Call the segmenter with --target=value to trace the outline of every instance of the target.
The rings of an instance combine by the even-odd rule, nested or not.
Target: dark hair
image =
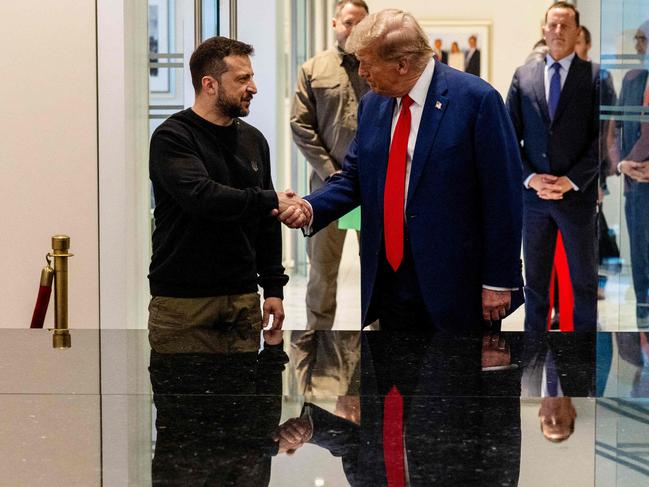
[[[364,0],[340,0],[336,2],[334,13],[334,17],[338,17],[341,11],[347,4],[351,4],[357,7],[362,8],[369,14],[369,8],[367,4]]]
[[[580,16],[579,12],[576,7],[572,4],[565,1],[557,1],[546,10],[545,18],[545,22],[547,22],[548,13],[553,9],[557,9],[560,8],[572,10],[574,14],[577,27],[580,27]]]
[[[584,34],[584,37],[586,44],[590,45],[591,43],[591,34],[588,28],[584,26],[581,26],[581,29]]]
[[[233,55],[245,56],[254,54],[254,48],[250,45],[233,39],[217,36],[208,39],[201,43],[195,50],[191,56],[189,63],[193,86],[196,94],[200,93],[202,86],[202,78],[209,75],[217,79],[227,71],[227,65],[223,58]]]

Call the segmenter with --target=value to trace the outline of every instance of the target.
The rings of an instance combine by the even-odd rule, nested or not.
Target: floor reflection
[[[242,334],[232,330],[226,340],[190,353],[180,334],[165,342],[165,353],[154,351],[144,358],[146,331],[109,330],[101,332],[102,374],[86,366],[96,354],[97,332],[75,331],[76,341],[90,344],[57,354],[46,353],[36,369],[32,366],[40,348],[50,351],[49,334],[26,330],[2,335],[12,352],[0,355],[0,370],[5,371],[0,390],[0,485],[141,485],[226,485],[288,487],[296,486],[397,485],[400,478],[407,485],[480,485],[624,487],[646,486],[649,481],[649,352],[646,333],[564,334],[553,332],[537,335],[491,331],[485,334],[459,338],[438,334],[407,334],[376,332],[339,332]],[[37,376],[18,372],[32,369],[41,371]],[[87,380],[72,384],[83,370]]]
[[[279,423],[281,412],[282,372],[289,358],[281,348],[281,334],[278,341],[270,337],[262,352],[204,353],[151,353],[150,372],[154,403],[156,408],[156,441],[152,469],[152,481],[155,486],[217,485],[224,486],[268,485],[270,479],[271,457],[288,449],[282,442],[273,440]]]
[[[633,384],[628,391],[632,397],[647,397],[647,355],[645,336],[637,334],[491,332],[460,337],[434,333],[316,331],[266,333],[261,343],[248,342],[248,349],[231,338],[227,347],[207,347],[219,353],[151,353],[150,372],[156,410],[156,439],[152,470],[153,485],[321,485],[382,486],[402,485],[523,486],[550,485],[538,474],[539,466],[551,460],[571,485],[644,485],[624,483],[602,484],[594,478],[596,453],[598,477],[635,459],[633,475],[644,475],[643,453],[628,452],[626,444],[601,440],[599,422],[595,442],[595,397],[605,391],[622,391],[620,384]],[[621,415],[620,407],[603,400],[597,408]],[[636,369],[631,378],[621,364],[631,364]]]

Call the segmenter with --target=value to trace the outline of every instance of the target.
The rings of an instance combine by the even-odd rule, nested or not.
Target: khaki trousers
[[[160,353],[214,353],[227,354],[253,352],[259,351],[262,318],[260,306],[260,296],[256,293],[200,298],[153,297],[150,302],[148,327],[150,344],[153,350]]]

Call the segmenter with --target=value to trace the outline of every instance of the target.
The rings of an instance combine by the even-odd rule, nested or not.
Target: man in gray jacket
[[[332,23],[338,46],[325,51],[306,61],[300,70],[292,108],[291,125],[294,141],[311,166],[310,188],[311,192],[321,187],[326,179],[339,170],[349,145],[353,138],[357,127],[356,111],[359,99],[368,89],[366,82],[358,75],[358,62],[354,56],[344,52],[345,43],[352,30],[368,13],[368,5],[362,0],[341,0],[336,3],[335,15]],[[307,329],[331,329],[335,319],[337,279],[346,231],[338,229],[338,222],[334,222],[307,240],[307,251],[311,264],[306,297]]]

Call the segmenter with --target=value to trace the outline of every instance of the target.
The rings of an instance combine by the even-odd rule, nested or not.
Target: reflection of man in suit
[[[545,438],[554,443],[560,443],[567,440],[574,432],[577,414],[570,397],[543,397],[539,411],[539,417],[541,425],[541,430]]]
[[[596,359],[596,333],[592,332],[561,333],[553,332],[527,332],[524,336],[524,371],[522,379],[522,395],[529,397],[550,396],[592,397],[595,393]]]
[[[434,52],[438,60],[445,64],[448,64],[448,51],[442,49],[442,43],[443,43],[442,39],[438,38],[434,40]]]
[[[441,485],[466,486],[517,486],[520,461],[520,404],[518,395],[508,391],[501,395],[486,383],[503,380],[491,374],[516,374],[517,370],[481,373],[481,339],[473,337],[450,337],[441,333],[393,333],[381,331],[377,333],[364,333],[362,339],[361,405],[360,426],[330,414],[311,404],[305,405],[299,424],[284,424],[278,436],[289,442],[308,441],[328,449],[334,456],[341,457],[344,470],[350,485],[357,487],[402,485],[419,486]]]
[[[324,187],[306,198],[313,209],[310,231],[317,231],[360,204],[362,213],[361,252],[362,317],[364,326],[379,318],[383,329],[436,328],[464,334],[483,318],[496,320],[505,315],[511,303],[511,290],[521,287],[520,266],[520,160],[511,123],[498,92],[486,83],[434,61],[426,35],[411,14],[396,10],[386,10],[367,16],[353,31],[346,46],[360,59],[359,73],[367,79],[372,91],[360,101],[358,130],[346,156],[342,172],[332,177]],[[303,226],[310,211],[296,204],[281,215],[281,219],[291,226]]]
[[[618,147],[621,153],[616,157],[618,174],[624,174],[625,186],[625,212],[630,241],[632,275],[637,304],[636,309],[637,327],[645,329],[649,328],[649,181],[649,123],[641,123],[639,115],[623,122],[618,122]],[[649,72],[646,68],[630,70],[625,76],[622,85],[619,102],[620,106],[649,106]],[[634,37],[636,50],[645,67],[649,59],[648,54],[649,20],[640,26]],[[649,113],[648,109],[643,112],[645,119]]]
[[[478,76],[480,76],[481,72],[481,55],[480,51],[477,47],[477,38],[474,34],[468,38],[469,48],[466,54],[465,61],[465,72]]]
[[[575,55],[574,48],[579,32],[579,16],[575,6],[558,1],[547,10],[544,31],[549,51],[544,61],[531,62],[517,69],[511,85],[507,103],[518,138],[521,142],[524,168],[524,210],[523,243],[526,272],[526,329],[542,330],[546,325],[549,309],[549,288],[557,231],[561,231],[567,255],[574,299],[574,330],[593,330],[596,324],[597,268],[595,236],[598,160],[598,128],[599,76],[590,63],[582,60]]]

